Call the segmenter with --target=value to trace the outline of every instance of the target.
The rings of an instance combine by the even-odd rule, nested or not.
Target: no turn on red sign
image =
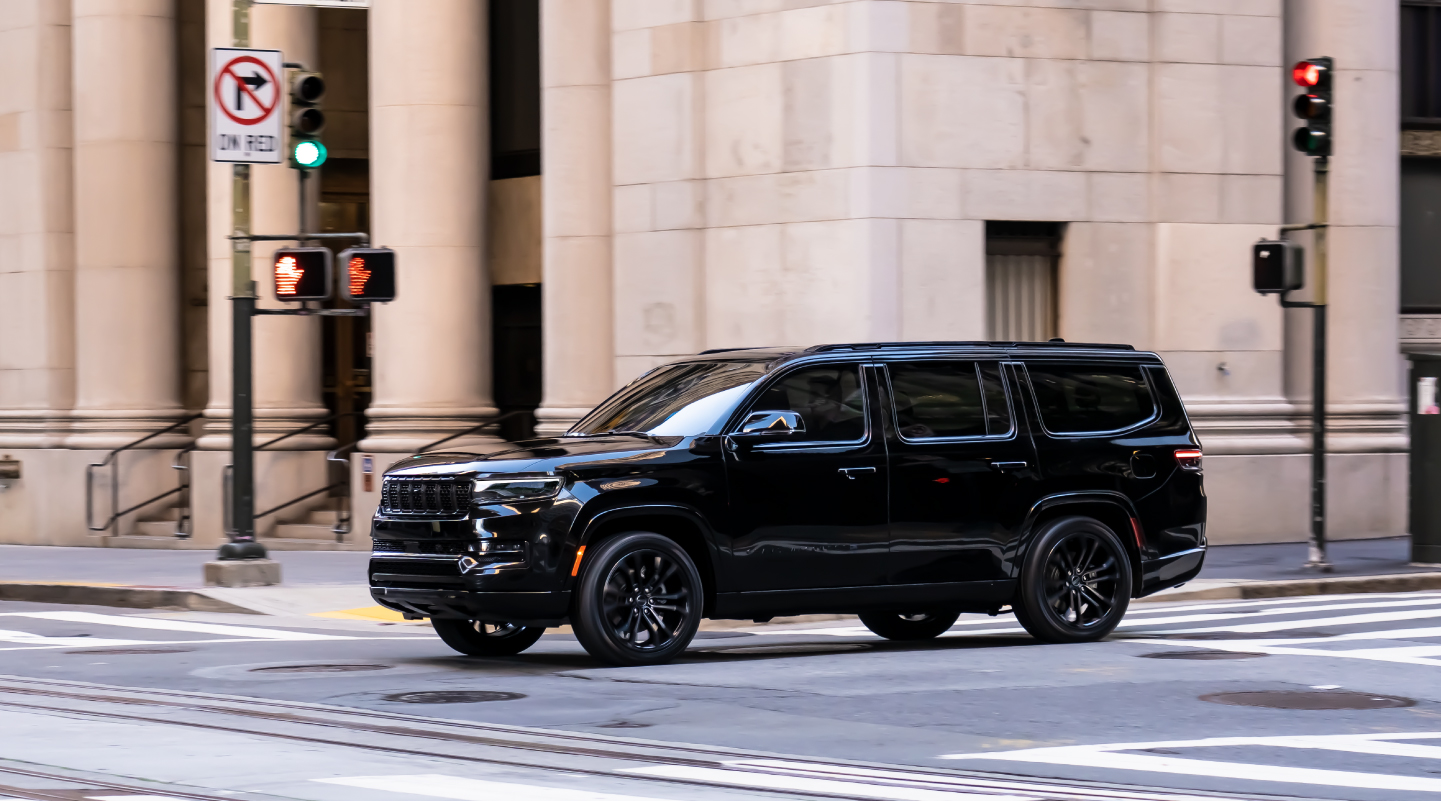
[[[280,163],[283,158],[283,57],[281,51],[231,48],[216,48],[212,50],[210,104],[211,112],[211,153],[213,161],[249,163]]]

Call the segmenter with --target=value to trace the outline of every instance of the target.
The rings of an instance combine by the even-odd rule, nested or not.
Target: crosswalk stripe
[[[866,783],[862,782],[681,765],[660,765],[639,768],[623,769],[623,773],[706,782],[774,791],[795,791],[888,801],[963,801],[970,799],[977,801],[1038,801],[1038,796],[1020,796],[958,790],[940,790]]]
[[[1,613],[2,617],[19,617],[143,629],[199,633],[245,637],[261,639],[298,641],[348,639],[332,635],[256,627],[201,623],[197,622],[68,611]]]
[[[1248,633],[1260,633],[1325,626],[1346,626],[1432,618],[1441,618],[1441,609],[1432,609],[1313,618],[1298,620],[1274,621],[1259,623],[1159,631],[1158,634],[1189,634],[1223,632]]]
[[[313,780],[322,783],[399,793],[450,799],[457,801],[547,801],[657,801],[654,797],[624,795],[588,790],[529,785],[432,774],[411,775],[345,777]]]
[[[112,646],[133,645],[146,642],[138,640],[116,639],[100,639],[88,637],[48,637],[28,632],[9,630],[0,630],[0,642],[6,642],[20,644],[42,644],[48,646],[93,646],[97,645]]]
[[[156,795],[93,795],[84,797],[93,801],[191,801],[191,799],[184,799],[170,796]]]

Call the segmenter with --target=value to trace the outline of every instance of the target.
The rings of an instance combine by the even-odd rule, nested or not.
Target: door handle
[[[1000,471],[1015,470],[1023,469],[1027,467],[1028,463],[1024,461],[993,461],[988,465],[993,469]]]
[[[851,480],[857,479],[858,475],[867,474],[873,474],[877,472],[876,467],[851,467],[847,468],[841,468],[837,471]]]

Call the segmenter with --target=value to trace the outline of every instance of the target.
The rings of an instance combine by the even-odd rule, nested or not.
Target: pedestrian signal
[[[1260,240],[1253,247],[1253,286],[1256,292],[1263,294],[1282,293],[1299,289],[1303,286],[1304,251],[1292,242],[1277,240]]]
[[[355,302],[373,303],[393,301],[396,297],[395,252],[387,248],[351,248],[339,254],[342,270],[341,294],[345,299]]]
[[[276,299],[283,301],[314,301],[329,300],[332,296],[332,254],[329,249],[321,247],[308,248],[288,248],[274,251],[273,266]]]
[[[1291,108],[1295,115],[1305,121],[1304,125],[1294,130],[1292,138],[1293,147],[1309,156],[1325,158],[1332,154],[1332,110],[1333,106],[1332,87],[1333,60],[1327,56],[1299,62],[1294,66],[1292,75],[1295,83],[1303,88],[1304,92],[1295,98]]]

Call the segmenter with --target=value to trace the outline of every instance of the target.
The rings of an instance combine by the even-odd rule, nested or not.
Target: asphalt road
[[[1441,796],[1441,592],[1148,605],[1134,610],[1116,635],[1101,644],[1037,645],[1008,617],[965,616],[947,636],[921,645],[888,643],[849,623],[705,633],[676,664],[651,668],[605,668],[591,661],[568,634],[551,634],[521,657],[484,661],[456,656],[420,625],[0,603],[0,797],[147,801],[138,797],[373,801],[428,798],[587,801],[818,796],[919,801],[955,799],[1172,798],[1189,793],[1397,801]]]

